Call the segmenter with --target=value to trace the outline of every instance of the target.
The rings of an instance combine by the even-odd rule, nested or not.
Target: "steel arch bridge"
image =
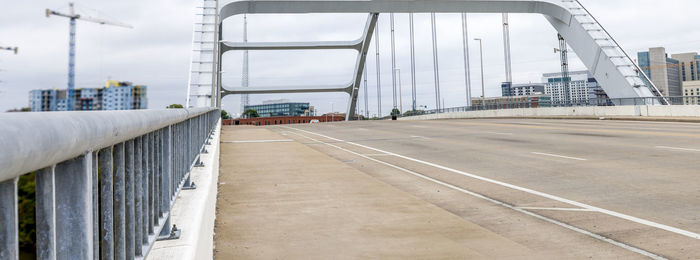
[[[379,13],[525,13],[542,14],[550,23],[567,41],[606,92],[610,98],[651,97],[660,97],[660,101],[651,100],[657,104],[667,104],[660,92],[598,21],[576,0],[320,0],[242,0],[229,3],[221,7],[217,24],[218,41],[215,58],[216,70],[211,99],[212,106],[221,107],[221,97],[233,94],[311,93],[320,92],[346,92],[349,96],[346,120],[353,119],[369,46]],[[352,82],[342,85],[335,85],[304,87],[239,87],[226,89],[222,87],[221,71],[223,53],[235,50],[327,50],[329,49],[350,49],[358,51]],[[308,42],[230,42],[222,39],[223,21],[233,16],[243,14],[299,14],[302,13],[369,13],[362,36],[354,41]]]

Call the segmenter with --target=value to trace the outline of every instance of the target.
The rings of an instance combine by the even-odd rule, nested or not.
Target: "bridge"
[[[236,1],[219,6],[217,1],[206,1],[205,10],[213,10],[213,31],[214,41],[201,51],[210,53],[211,61],[196,61],[211,69],[209,77],[190,84],[191,107],[183,109],[133,111],[63,112],[0,115],[0,246],[0,259],[19,259],[20,224],[19,179],[34,178],[36,256],[40,259],[200,259],[457,258],[596,258],[693,259],[700,255],[700,233],[697,158],[700,148],[700,106],[672,106],[606,30],[578,1],[562,0],[445,0],[324,1],[294,0]],[[571,45],[611,98],[610,106],[537,108],[532,106],[444,108],[399,120],[353,121],[369,46],[379,13],[422,13],[541,13]],[[351,82],[340,86],[227,87],[222,76],[223,54],[232,50],[300,50],[352,49],[358,52]],[[343,92],[348,94],[347,122],[256,127],[224,125],[220,118],[222,99],[226,95],[310,92]],[[319,13],[366,13],[368,17],[360,39],[334,42],[233,42],[223,39],[224,20],[239,14]]]

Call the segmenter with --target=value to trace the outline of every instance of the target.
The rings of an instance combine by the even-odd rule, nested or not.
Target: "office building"
[[[500,109],[523,108],[552,107],[552,98],[548,95],[532,95],[530,96],[521,96],[499,97],[494,97],[482,98],[480,97],[472,98],[472,107],[474,110],[487,109]]]
[[[669,97],[677,97],[682,95],[681,90],[682,81],[681,74],[680,63],[677,59],[670,58],[664,47],[659,47],[655,48],[651,48],[648,52],[638,52],[638,62],[641,69],[652,81],[663,95]]]
[[[689,53],[673,54],[672,53],[671,58],[675,60],[679,63],[680,80],[684,82],[687,81],[696,81],[700,80],[700,55],[696,52]]]
[[[574,71],[569,73],[569,98],[567,99],[565,95],[565,88],[561,72],[543,74],[544,90],[545,94],[551,96],[551,99],[554,104],[567,106],[568,105],[596,105],[601,104],[601,101],[607,104],[607,95],[604,95],[604,91],[589,71]],[[598,100],[602,98],[606,100]]]
[[[526,84],[515,84],[511,86],[511,92],[512,96],[527,96],[540,95],[545,94],[545,84],[539,83],[530,83]]]
[[[697,81],[684,81],[683,84],[682,88],[683,92],[683,104],[686,105],[700,105],[700,80],[695,80]]]
[[[291,102],[288,100],[281,99],[283,100],[275,100],[265,101],[259,105],[249,105],[244,107],[244,110],[255,109],[260,117],[267,117],[290,116],[294,116],[315,115],[316,113],[313,107],[309,103]]]
[[[129,82],[107,81],[104,88],[87,88],[75,89],[73,97],[68,97],[68,93],[66,89],[60,90],[55,89],[39,90],[32,90],[29,94],[29,105],[32,111],[67,111],[68,98],[72,98],[74,106],[71,110],[81,110],[85,111],[96,110],[122,110],[143,109],[147,109],[147,86],[135,85]]]

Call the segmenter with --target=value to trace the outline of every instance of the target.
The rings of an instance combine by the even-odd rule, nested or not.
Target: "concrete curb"
[[[206,148],[209,153],[200,155],[200,159],[206,166],[199,168],[194,168],[191,173],[191,179],[198,187],[194,190],[184,190],[180,192],[171,211],[171,223],[177,225],[178,229],[182,230],[180,238],[176,240],[160,241],[155,243],[147,259],[161,259],[165,260],[180,259],[213,259],[213,249],[214,225],[216,214],[216,200],[218,185],[221,121],[219,121],[212,139]]]

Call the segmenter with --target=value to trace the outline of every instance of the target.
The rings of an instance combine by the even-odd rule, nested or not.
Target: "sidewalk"
[[[215,258],[222,259],[456,259],[532,258],[536,254],[523,246],[480,227],[442,209],[377,180],[305,145],[261,127],[224,127],[222,131],[219,186],[215,232]]]

